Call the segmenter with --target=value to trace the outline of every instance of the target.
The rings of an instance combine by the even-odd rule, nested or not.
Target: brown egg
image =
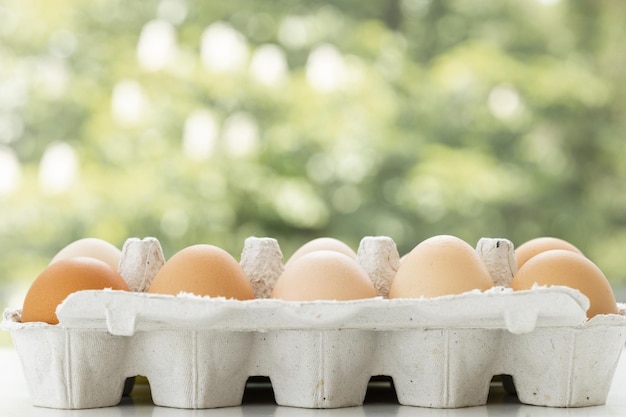
[[[602,272],[592,261],[580,254],[569,250],[557,249],[543,252],[529,259],[518,271],[511,283],[511,287],[515,290],[524,290],[531,289],[534,284],[549,286],[556,285],[566,286],[577,289],[590,299],[590,307],[587,313],[588,319],[598,314],[617,314],[616,300],[612,289],[608,281]]]
[[[357,256],[353,249],[343,242],[337,239],[328,237],[321,237],[307,242],[294,252],[288,261],[287,264],[296,260],[302,256],[309,253],[320,250],[329,250],[339,252],[355,260]]]
[[[176,295],[181,292],[191,293],[201,296],[232,298],[242,300],[254,299],[254,294],[250,282],[239,264],[229,253],[218,247],[206,244],[198,244],[183,249],[170,258],[157,273],[147,292],[154,293]]]
[[[538,254],[548,250],[558,249],[569,250],[577,253],[582,254],[580,250],[570,243],[561,239],[553,237],[540,237],[528,241],[516,248],[515,253],[517,260],[517,264],[518,270],[529,259]]]
[[[117,272],[121,256],[121,250],[110,243],[98,238],[83,238],[71,243],[59,251],[53,258],[50,263],[51,264],[60,260],[77,257],[92,257],[104,261]]]
[[[82,290],[97,290],[107,288],[118,290],[130,290],[122,277],[106,263],[98,259],[87,257],[75,257],[67,259],[60,260],[48,266],[36,279],[32,284],[25,297],[22,314],[22,322],[45,322],[51,324],[58,324],[56,313],[57,306],[71,293]]]
[[[285,269],[275,284],[271,297],[291,301],[340,300],[350,300],[376,297],[376,292],[372,283],[367,274],[354,259],[332,250],[319,250],[304,255],[290,263]]]
[[[440,235],[425,240],[419,244],[409,253],[405,257],[392,281],[389,293],[389,298],[417,298],[424,297],[428,298],[452,294],[458,294],[477,289],[483,291],[492,287],[493,283],[486,267],[474,249],[464,241],[456,237],[447,235]]]

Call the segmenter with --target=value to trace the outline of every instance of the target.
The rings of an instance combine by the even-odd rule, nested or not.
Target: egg
[[[338,252],[344,254],[352,259],[356,259],[357,255],[354,250],[345,243],[337,239],[328,237],[319,237],[321,238],[314,239],[306,243],[296,250],[289,259],[287,263],[288,264],[309,253],[320,250],[329,250]]]
[[[548,250],[557,249],[569,250],[581,254],[583,253],[576,247],[567,241],[553,237],[540,237],[528,241],[519,246],[515,251],[518,269],[529,259],[538,254]]]
[[[493,283],[486,267],[474,249],[464,241],[456,237],[447,235],[438,235],[423,241],[407,254],[397,271],[390,288],[389,298],[428,298],[446,295],[463,293],[472,290],[486,290],[492,287]]]
[[[121,255],[121,251],[116,247],[107,241],[97,238],[90,237],[77,240],[64,247],[54,256],[50,263],[51,264],[63,259],[78,257],[92,257],[104,261],[116,271],[118,271]]]
[[[617,314],[617,309],[615,296],[607,279],[598,266],[581,254],[570,250],[557,249],[546,251],[538,254],[529,259],[518,271],[511,282],[511,287],[515,290],[524,290],[531,289],[534,284],[547,286],[560,285],[577,289],[589,298],[590,306],[586,317],[591,318],[599,314]]]
[[[331,250],[317,250],[301,256],[287,265],[274,286],[271,297],[291,301],[340,300],[350,300],[377,297],[376,291],[368,275],[356,261],[347,255]]]
[[[252,287],[240,264],[226,251],[218,247],[207,244],[198,244],[182,249],[169,259],[157,273],[147,292],[152,293],[176,295],[181,292],[192,293],[199,296],[220,297],[242,300],[254,299],[254,295]]]
[[[107,288],[118,290],[129,290],[127,285],[123,278],[105,262],[98,259],[87,257],[75,257],[56,261],[44,269],[31,285],[25,297],[22,312],[22,322],[45,322],[51,324],[58,324],[56,313],[57,306],[71,293],[82,290],[97,290]]]

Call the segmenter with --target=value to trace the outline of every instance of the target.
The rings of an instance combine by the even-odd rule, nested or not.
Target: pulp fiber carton
[[[362,405],[371,376],[391,376],[400,404],[424,407],[453,408],[485,404],[493,375],[511,376],[521,403],[557,407],[577,407],[604,404],[620,354],[626,340],[624,306],[619,306],[620,314],[585,317],[590,301],[578,291],[567,287],[537,287],[523,292],[506,288],[516,268],[512,243],[505,239],[480,239],[476,249],[488,267],[496,286],[485,292],[474,291],[431,299],[386,299],[386,295],[400,260],[394,242],[388,237],[364,237],[356,257],[374,282],[379,298],[347,301],[291,302],[267,298],[283,267],[283,258],[277,241],[269,238],[247,238],[240,262],[253,286],[257,299],[244,301],[181,294],[174,296],[143,293],[164,261],[159,242],[155,238],[129,239],[124,246],[119,270],[133,292],[107,290],[72,293],[57,309],[60,324],[20,323],[20,309],[5,310],[1,328],[10,331],[19,354],[35,406],[69,409],[115,406],[120,402],[126,379],[137,375],[147,376],[155,405],[190,409],[235,406],[241,403],[246,381],[251,376],[269,376],[278,405],[312,408],[331,408]]]

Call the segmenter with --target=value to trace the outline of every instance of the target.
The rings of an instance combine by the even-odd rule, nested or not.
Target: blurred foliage
[[[58,250],[75,239],[94,235],[121,246],[127,237],[157,236],[167,255],[198,241],[219,245],[238,257],[247,235],[277,237],[286,256],[310,238],[327,235],[342,239],[355,248],[364,235],[391,235],[403,254],[424,238],[438,234],[455,234],[473,245],[481,236],[506,237],[518,244],[536,236],[555,235],[576,244],[616,283],[626,283],[626,163],[626,112],[625,31],[626,3],[611,1],[464,1],[392,0],[375,2],[339,1],[208,2],[177,0],[143,1],[0,0],[0,282],[30,282]]]

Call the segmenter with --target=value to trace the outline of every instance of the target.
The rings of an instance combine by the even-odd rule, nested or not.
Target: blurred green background
[[[453,234],[474,245],[480,237],[506,237],[518,245],[536,236],[555,235],[576,245],[603,269],[618,291],[626,282],[626,70],[626,1],[465,1],[396,0],[364,2],[358,0],[257,2],[245,0],[223,2],[174,0],[132,2],[111,0],[86,1],[0,0],[0,304],[20,306],[19,295],[60,248],[81,237],[95,236],[121,247],[127,237],[158,236],[167,255],[198,242],[217,244],[239,257],[246,236],[277,237],[285,255],[315,236],[333,236],[356,248],[363,235],[386,235],[394,238],[402,255],[422,240],[437,234]]]

